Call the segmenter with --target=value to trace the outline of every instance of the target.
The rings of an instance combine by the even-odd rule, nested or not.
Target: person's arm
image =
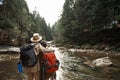
[[[44,47],[40,44],[40,49],[44,52],[49,52],[54,50],[48,49]]]

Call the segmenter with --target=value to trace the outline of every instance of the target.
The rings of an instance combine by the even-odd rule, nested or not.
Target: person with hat
[[[40,77],[41,73],[41,67],[40,60],[39,58],[38,60],[34,67],[28,67],[25,69],[27,73],[28,80],[41,80],[41,75]],[[43,51],[51,51],[47,49],[40,44],[40,41],[42,41],[42,36],[39,35],[39,33],[34,33],[32,37],[31,39],[30,37],[30,39],[32,43],[30,44],[35,45],[34,48],[35,53],[40,59],[41,56],[40,52]],[[40,56],[38,56],[39,54]]]

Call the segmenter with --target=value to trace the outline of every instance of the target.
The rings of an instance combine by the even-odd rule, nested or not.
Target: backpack
[[[58,70],[60,62],[59,64],[59,60],[57,60],[56,55],[55,57],[54,51],[49,51],[51,52],[43,52],[42,60],[44,67],[44,72],[47,73],[52,73]]]
[[[31,67],[35,66],[35,65],[37,62],[37,57],[34,51],[34,46],[36,45],[32,45],[31,44],[24,46],[20,48],[20,62],[21,62],[23,66],[27,67]]]

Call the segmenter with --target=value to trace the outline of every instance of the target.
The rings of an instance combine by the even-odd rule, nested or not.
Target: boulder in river
[[[87,65],[87,66],[94,67],[104,67],[112,65],[112,63],[109,57],[101,57],[103,58],[99,58],[92,61],[87,61],[83,63]]]

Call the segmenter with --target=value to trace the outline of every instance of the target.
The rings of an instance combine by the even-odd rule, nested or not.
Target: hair
[[[47,43],[44,41],[40,41],[40,42],[43,47],[47,47]]]

